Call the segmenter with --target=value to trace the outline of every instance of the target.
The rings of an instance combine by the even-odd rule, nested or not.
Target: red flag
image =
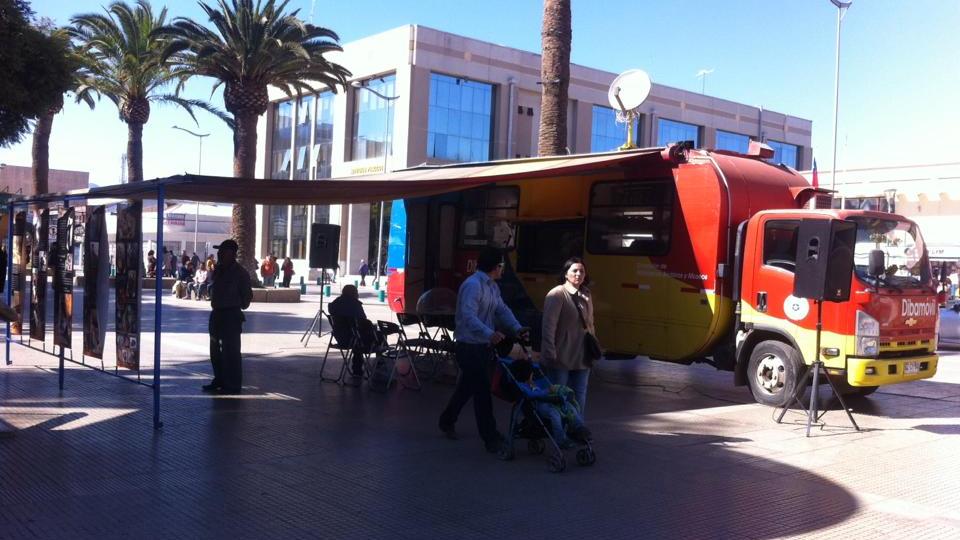
[[[819,187],[819,183],[817,167],[816,161],[814,158],[813,162],[812,175],[812,185],[815,189]]]

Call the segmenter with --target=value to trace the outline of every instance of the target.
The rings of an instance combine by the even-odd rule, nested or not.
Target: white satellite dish
[[[650,94],[652,83],[647,73],[641,70],[634,69],[624,72],[615,78],[608,91],[608,101],[616,113],[616,121],[626,124],[626,142],[618,149],[625,150],[636,148],[633,139],[633,130],[634,120],[639,117],[639,108],[643,104]]]
[[[648,97],[651,89],[652,82],[647,73],[638,69],[633,69],[624,72],[615,78],[608,91],[608,101],[615,110],[625,113],[641,106]]]

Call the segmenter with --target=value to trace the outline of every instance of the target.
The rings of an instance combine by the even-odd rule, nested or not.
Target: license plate
[[[906,362],[904,365],[904,374],[910,375],[911,374],[915,374],[919,373],[920,369],[920,362]]]

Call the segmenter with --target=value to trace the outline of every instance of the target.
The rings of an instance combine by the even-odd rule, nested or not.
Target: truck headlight
[[[880,322],[865,312],[858,310],[856,318],[856,356],[877,356],[879,353],[879,344]]]

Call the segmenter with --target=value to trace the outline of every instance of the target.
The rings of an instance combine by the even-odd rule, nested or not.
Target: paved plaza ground
[[[935,379],[886,388],[853,404],[862,432],[853,432],[841,410],[829,412],[813,438],[805,438],[800,413],[790,412],[784,426],[773,422],[773,410],[753,403],[746,389],[732,386],[732,375],[704,366],[678,366],[645,360],[602,361],[592,376],[586,417],[596,439],[597,464],[579,468],[570,453],[566,473],[550,474],[543,456],[532,456],[518,443],[516,460],[504,463],[482,449],[468,404],[458,425],[461,441],[444,440],[437,428],[437,417],[453,387],[446,383],[427,383],[421,393],[396,387],[385,393],[319,382],[319,365],[326,339],[313,338],[306,348],[299,341],[318,306],[319,296],[309,293],[300,304],[256,304],[249,311],[244,344],[245,388],[242,396],[209,396],[199,390],[209,378],[205,303],[165,298],[162,375],[162,430],[152,430],[152,390],[69,363],[64,391],[59,392],[55,358],[14,345],[11,366],[0,367],[0,418],[17,430],[0,441],[0,539],[111,538],[706,538],[960,538],[960,352],[946,352]],[[394,320],[367,288],[368,317]],[[509,405],[497,401],[498,422],[505,430]],[[153,302],[144,299],[145,328],[152,328]],[[152,339],[145,335],[144,354],[152,353]]]

